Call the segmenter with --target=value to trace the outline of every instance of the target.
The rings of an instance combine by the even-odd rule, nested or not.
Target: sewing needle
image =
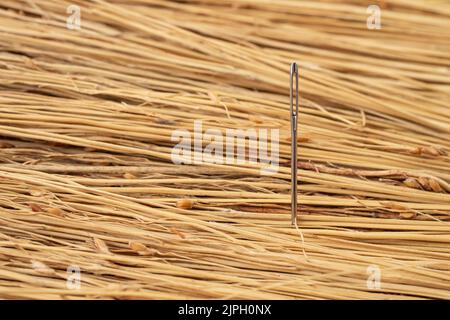
[[[292,225],[296,225],[297,217],[297,150],[297,136],[298,114],[298,105],[299,101],[298,94],[298,67],[295,62],[291,64],[290,71],[290,105],[291,133],[291,221]],[[295,77],[295,105],[294,102],[294,75]]]

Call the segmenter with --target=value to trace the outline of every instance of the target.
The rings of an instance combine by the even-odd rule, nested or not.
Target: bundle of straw
[[[0,6],[0,90],[0,298],[75,299],[87,298],[154,299],[238,298],[243,299],[371,299],[450,298],[450,123],[450,6],[442,1],[377,1],[381,12],[381,29],[367,29],[367,3],[358,1],[336,2],[332,1],[204,0],[167,1],[159,0],[2,0]],[[194,120],[203,120],[203,128],[280,128],[280,167],[276,175],[261,175],[259,168],[251,164],[175,165],[171,160],[172,134],[175,129],[192,130]],[[289,63],[297,60],[300,72],[299,163],[299,229],[290,227]],[[81,8],[81,28],[67,28],[70,5]]]

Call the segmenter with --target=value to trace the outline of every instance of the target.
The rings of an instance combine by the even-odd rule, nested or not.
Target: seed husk
[[[194,205],[194,201],[190,199],[180,199],[182,200],[178,200],[176,204],[177,208],[184,209],[192,209]]]

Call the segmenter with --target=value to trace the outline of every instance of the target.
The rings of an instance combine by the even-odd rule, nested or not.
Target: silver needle
[[[299,100],[298,97],[298,67],[295,62],[291,64],[290,71],[290,92],[291,132],[291,199],[291,221],[292,225],[296,225],[297,215],[297,148],[297,132]],[[294,102],[294,76],[295,78],[295,105]]]

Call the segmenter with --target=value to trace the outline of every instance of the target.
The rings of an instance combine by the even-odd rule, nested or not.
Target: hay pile
[[[159,299],[222,298],[226,299],[335,298],[450,298],[450,123],[450,6],[442,1],[378,1],[382,11],[382,30],[367,30],[367,2],[346,2],[238,0],[165,1],[159,0],[2,0],[0,6],[0,265],[0,298],[67,299],[71,298],[148,298]],[[203,120],[203,128],[280,128],[280,168],[277,174],[263,177],[253,165],[174,165],[171,160],[173,129],[192,130],[194,120]],[[301,99],[299,151],[299,231],[290,226],[289,63],[299,62]],[[73,3],[81,8],[82,30],[66,29],[67,7]],[[81,288],[74,290],[67,286],[68,266],[78,266],[81,271]],[[380,288],[366,285],[372,269],[380,270]]]

